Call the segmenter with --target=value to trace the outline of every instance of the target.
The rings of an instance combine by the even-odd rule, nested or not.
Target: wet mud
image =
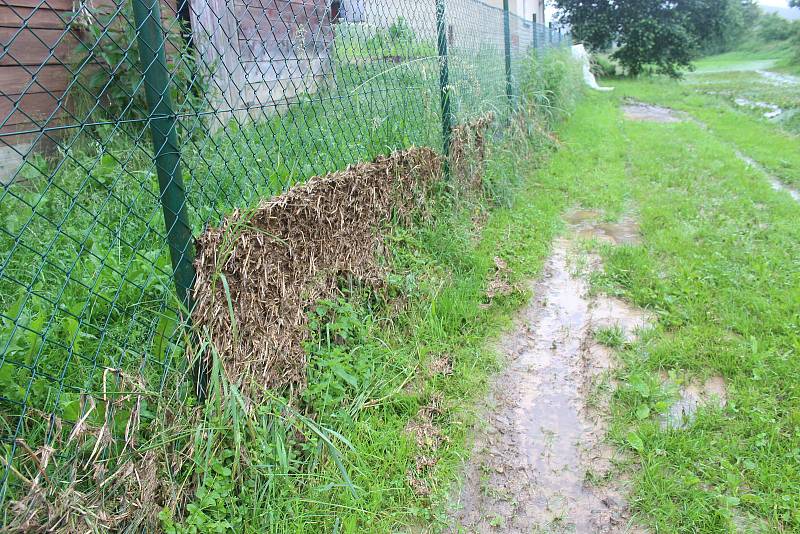
[[[618,299],[589,295],[586,277],[574,274],[576,239],[590,235],[617,244],[638,242],[638,228],[631,219],[616,225],[600,222],[598,212],[580,211],[569,215],[570,237],[557,240],[540,280],[532,285],[533,300],[519,318],[516,327],[499,344],[509,364],[497,378],[486,407],[482,428],[478,429],[471,458],[466,467],[464,487],[453,503],[452,532],[573,532],[588,533],[641,532],[633,523],[625,499],[625,481],[613,469],[618,452],[605,443],[607,394],[597,394],[609,368],[616,362],[613,351],[593,341],[595,330],[616,325],[629,340],[634,339],[638,331],[653,321],[650,315]],[[598,257],[581,258],[592,269],[600,268]]]
[[[664,123],[674,123],[681,122],[685,119],[677,112],[668,108],[637,102],[630,102],[622,106],[622,110],[625,118],[629,120]]]
[[[666,390],[677,390],[677,399],[671,405],[668,411],[661,416],[661,428],[670,428],[685,429],[695,420],[697,410],[704,406],[724,407],[727,402],[727,386],[723,377],[716,375],[709,378],[702,382],[694,379],[677,386],[665,373],[661,378]]]

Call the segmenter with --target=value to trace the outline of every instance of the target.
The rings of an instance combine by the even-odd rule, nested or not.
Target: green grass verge
[[[574,201],[615,214],[632,211],[640,221],[644,242],[639,246],[601,247],[606,269],[593,280],[595,288],[624,297],[657,313],[658,325],[639,342],[620,353],[624,364],[618,373],[622,386],[614,395],[611,439],[635,455],[629,471],[635,485],[631,503],[655,532],[731,532],[740,524],[745,531],[787,532],[800,529],[800,391],[798,373],[800,278],[800,206],[783,193],[773,191],[762,174],[737,159],[731,141],[758,158],[776,157],[789,138],[678,85],[661,82],[622,82],[612,95],[595,96],[583,104],[562,137],[569,150],[559,153],[548,170],[559,176]],[[640,405],[671,396],[660,383],[659,373],[670,370],[698,377],[723,376],[729,389],[726,407],[701,409],[696,420],[683,430],[662,428],[656,413],[642,421],[635,416]],[[669,105],[690,112],[711,126],[707,130],[692,122],[662,124],[624,121],[619,108],[626,97]]]

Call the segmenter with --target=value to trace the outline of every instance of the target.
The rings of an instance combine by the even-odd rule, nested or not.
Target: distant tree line
[[[774,15],[762,15],[755,0],[555,0],[554,4],[558,8],[560,22],[569,26],[575,39],[585,44],[592,50],[613,50],[611,57],[619,62],[628,74],[635,76],[649,70],[679,78],[683,69],[690,68],[692,60],[702,55],[725,52],[734,48],[752,36],[754,26],[761,40],[785,40],[798,33],[798,25]],[[800,7],[800,0],[790,0],[790,5]]]

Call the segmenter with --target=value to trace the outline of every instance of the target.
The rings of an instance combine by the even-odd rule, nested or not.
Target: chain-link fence
[[[563,34],[525,19],[517,9],[467,0],[179,0],[7,0],[0,8],[0,179],[0,421],[2,437],[0,500],[8,523],[7,505],[48,475],[48,464],[66,465],[79,453],[64,446],[88,424],[107,429],[106,443],[131,431],[130,420],[152,417],[146,399],[127,404],[123,393],[133,388],[156,396],[165,388],[193,387],[204,371],[190,372],[176,325],[191,305],[193,238],[235,208],[251,206],[305,179],[411,145],[430,146],[446,153],[452,127],[492,110],[500,125],[514,108],[525,58],[568,42]],[[105,446],[100,460],[96,448],[80,454],[108,467],[118,449]],[[96,484],[102,488],[103,473],[98,470]]]

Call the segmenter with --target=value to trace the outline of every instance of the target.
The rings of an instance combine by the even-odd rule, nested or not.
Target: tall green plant
[[[89,8],[89,14],[77,28],[84,34],[76,50],[77,77],[80,90],[77,99],[85,107],[107,120],[134,120],[146,118],[148,111],[143,88],[143,75],[139,61],[137,30],[128,5],[112,12],[102,8]],[[193,52],[181,36],[180,27],[177,22],[167,30],[167,60],[171,75],[170,95],[179,113],[198,109],[203,99],[206,83],[199,69]]]

